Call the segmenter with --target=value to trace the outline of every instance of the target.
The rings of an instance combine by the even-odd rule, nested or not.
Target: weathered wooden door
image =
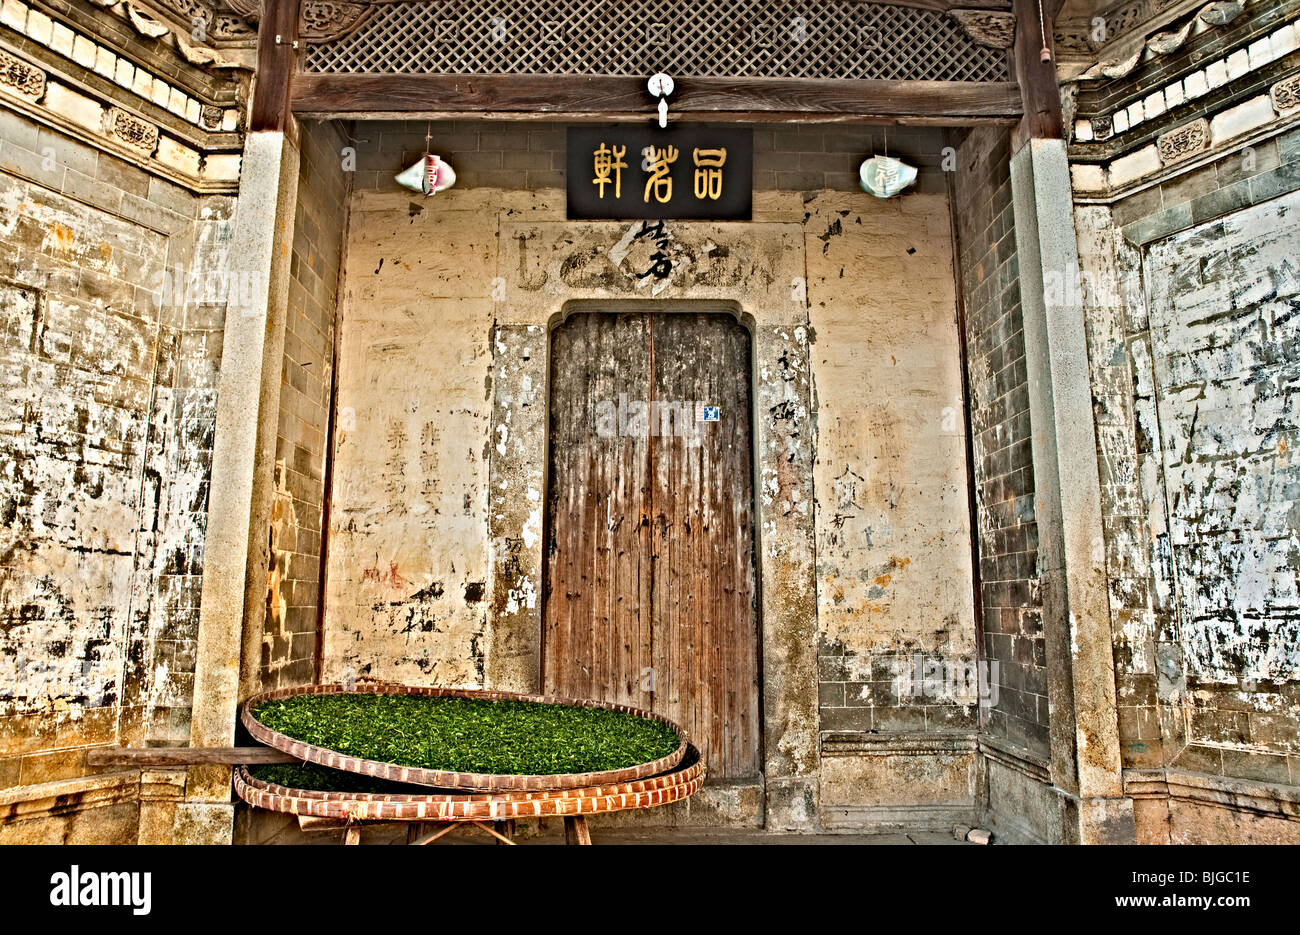
[[[545,690],[558,695],[623,702],[652,710],[677,720],[701,749],[713,777],[755,776],[759,768],[758,642],[754,552],[750,408],[750,338],[744,328],[726,313],[628,313],[573,314],[552,335],[549,478],[547,511],[543,660]]]

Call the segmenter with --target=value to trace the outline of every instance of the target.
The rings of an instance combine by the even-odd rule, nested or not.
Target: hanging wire
[[[1040,32],[1042,40],[1042,47],[1040,51],[1040,60],[1045,63],[1052,61],[1052,54],[1048,46],[1045,28],[1045,18],[1043,12],[1041,0],[1038,0],[1038,9],[1040,20]]]

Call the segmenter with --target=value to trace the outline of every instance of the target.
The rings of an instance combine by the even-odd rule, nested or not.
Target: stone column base
[[[1067,844],[1128,845],[1137,844],[1135,815],[1133,798],[1127,796],[1104,798],[1079,798],[1054,787],[1053,791],[1059,797],[1061,825],[1061,842]]]
[[[808,832],[820,830],[818,815],[818,783],[815,777],[800,776],[790,777],[766,778],[765,828],[769,831],[785,831]]]
[[[178,802],[176,803],[172,843],[176,844],[231,845],[234,817],[234,804],[230,802]]]

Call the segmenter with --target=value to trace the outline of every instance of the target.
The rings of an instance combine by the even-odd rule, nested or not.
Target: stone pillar
[[[231,299],[226,310],[210,488],[190,744],[194,746],[229,746],[234,740],[238,703],[255,689],[264,612],[271,495],[299,161],[297,145],[282,132],[254,132],[246,138],[231,255]],[[229,843],[233,815],[229,767],[191,767],[184,802],[177,806],[175,834],[179,843]]]
[[[1135,843],[1133,800],[1124,796],[1117,719],[1116,691],[1105,564],[1099,474],[1071,192],[1065,144],[1060,139],[1032,139],[1011,160],[1014,223],[1018,253],[1035,482],[1035,511],[1039,534],[1039,565],[1048,666],[1052,785],[1059,798],[1064,843]]]

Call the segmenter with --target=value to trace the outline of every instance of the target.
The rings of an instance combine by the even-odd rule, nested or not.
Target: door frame
[[[553,388],[550,384],[554,332],[576,314],[715,314],[726,315],[742,327],[749,338],[748,368],[749,386],[749,458],[753,554],[757,688],[758,747],[757,756],[761,778],[766,743],[764,709],[764,651],[763,582],[760,558],[762,552],[759,504],[755,381],[757,377],[754,324],[752,316],[746,315],[737,302],[706,299],[576,300],[567,302],[548,323],[546,333],[546,362],[547,384],[545,390],[546,409],[542,495],[542,561],[538,604],[540,624],[538,685],[543,685],[546,661],[545,615],[548,544],[552,533],[550,512],[548,508],[551,486],[550,468],[551,460],[550,418],[553,404]]]
[[[550,333],[553,325],[578,310],[659,307],[690,299],[692,311],[723,310],[735,315],[751,335],[751,418],[759,624],[762,777],[757,786],[724,786],[713,800],[708,786],[691,804],[731,822],[738,811],[774,830],[816,830],[819,826],[820,728],[818,701],[818,630],[813,480],[815,428],[809,359],[814,338],[807,305],[805,235],[800,224],[784,222],[664,222],[678,264],[656,298],[631,256],[619,248],[641,223],[546,221],[502,217],[495,260],[501,291],[495,299],[485,403],[491,407],[487,487],[490,554],[484,682],[489,689],[532,692],[541,686],[542,619],[540,601],[549,419]]]

